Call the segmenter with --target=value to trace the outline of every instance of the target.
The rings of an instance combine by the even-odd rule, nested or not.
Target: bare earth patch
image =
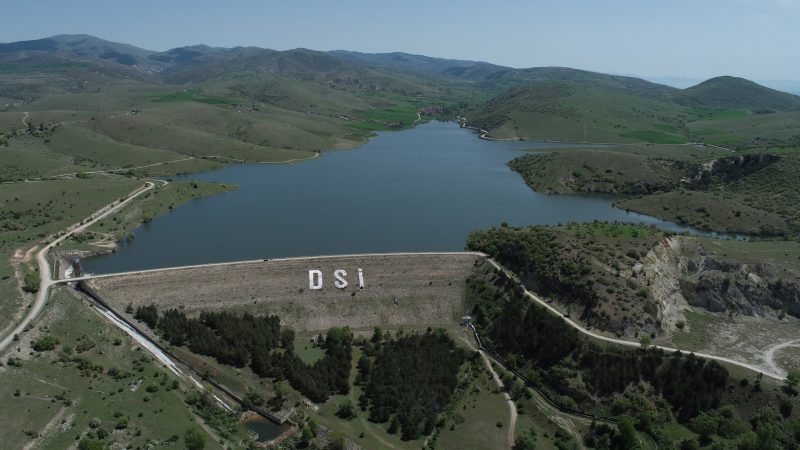
[[[782,320],[773,318],[744,316],[727,317],[705,313],[711,320],[704,320],[700,323],[693,324],[690,333],[699,333],[694,345],[678,345],[681,331],[674,331],[673,338],[676,346],[683,349],[718,355],[762,367],[766,371],[781,373],[798,368],[800,353],[794,345],[800,345],[800,319],[788,316]],[[693,329],[699,326],[704,329]]]
[[[482,257],[471,254],[447,255],[380,255],[269,261],[155,271],[95,279],[91,281],[118,312],[122,312],[128,304],[135,306],[155,304],[161,309],[182,308],[189,314],[205,310],[228,310],[258,314],[267,313],[278,315],[283,323],[299,331],[320,331],[335,326],[349,326],[355,329],[386,325],[421,326],[457,322],[466,312],[463,302],[464,283],[475,267],[485,263]],[[309,269],[322,270],[324,286],[322,290],[309,290]],[[333,286],[335,269],[345,269],[349,286],[341,290]],[[367,287],[359,290],[357,274],[359,268],[363,269]]]

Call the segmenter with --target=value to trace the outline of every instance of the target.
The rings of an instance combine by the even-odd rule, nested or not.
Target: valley
[[[758,448],[794,448],[797,444],[800,292],[796,175],[800,134],[800,97],[724,75],[682,90],[630,77],[557,67],[517,68],[407,54],[192,46],[156,52],[82,35],[63,35],[0,45],[0,253],[1,396],[24,415],[8,415],[0,433],[15,448],[190,448],[258,448],[462,448],[466,441],[477,448]]]

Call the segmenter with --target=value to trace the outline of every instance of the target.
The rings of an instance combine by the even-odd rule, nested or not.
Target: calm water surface
[[[240,184],[239,190],[189,202],[135,230],[133,242],[121,244],[117,253],[84,260],[85,269],[96,274],[192,264],[277,257],[376,252],[429,251],[462,251],[469,231],[506,222],[512,225],[550,224],[598,220],[640,222],[678,231],[689,230],[671,223],[613,208],[610,198],[579,196],[549,196],[536,193],[526,186],[521,177],[506,166],[507,161],[539,148],[559,146],[547,143],[486,141],[452,123],[431,122],[406,131],[381,133],[356,150],[330,152],[312,160],[295,164],[234,165],[209,173],[191,175],[185,178]]]

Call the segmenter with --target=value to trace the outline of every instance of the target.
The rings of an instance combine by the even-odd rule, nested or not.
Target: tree
[[[37,352],[41,352],[53,350],[59,342],[56,338],[47,335],[38,339],[32,343],[32,349]]]
[[[137,308],[135,313],[134,318],[147,324],[151,329],[155,329],[158,322],[159,317],[157,307],[152,304],[148,306],[141,306]]]
[[[800,383],[800,373],[795,371],[789,371],[786,378],[784,382],[786,391],[792,395],[797,395],[797,388]]]
[[[701,443],[706,446],[710,441],[711,435],[716,433],[718,428],[719,423],[718,419],[706,413],[702,413],[691,420],[689,425],[692,430],[699,434]]]
[[[201,450],[205,448],[206,440],[204,435],[196,428],[191,428],[186,430],[184,438],[187,450]]]
[[[88,439],[84,438],[79,442],[78,447],[79,450],[103,450],[104,447],[102,442],[98,440],[94,439]]]
[[[633,449],[637,447],[637,435],[634,424],[634,420],[628,416],[622,416],[619,420],[617,427],[619,435],[615,436],[616,440],[619,444],[619,448],[629,449]]]
[[[390,424],[387,430],[388,434],[395,434],[397,433],[400,426],[399,420],[398,419],[396,415],[393,415]]]
[[[529,430],[516,439],[513,450],[535,450],[537,441],[537,433],[535,428],[531,427]]]
[[[791,416],[793,409],[793,402],[788,398],[785,397],[780,399],[779,410],[781,414],[784,418],[788,418]]]
[[[249,403],[256,406],[262,406],[265,400],[257,391],[248,389],[245,395],[244,400]]]
[[[346,419],[352,419],[355,415],[355,408],[353,403],[350,399],[346,399],[340,403],[337,410],[336,415],[341,418]]]
[[[701,448],[700,445],[696,439],[692,438],[684,440],[683,440],[680,445],[680,450],[698,450]]]
[[[30,293],[35,293],[39,291],[40,285],[40,279],[38,271],[30,271],[25,274],[23,288],[22,286],[23,291]]]

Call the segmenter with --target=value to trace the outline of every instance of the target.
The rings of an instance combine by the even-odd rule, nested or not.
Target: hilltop
[[[789,94],[762,86],[754,82],[741,78],[726,76],[713,78],[683,90],[676,94],[676,102],[697,107],[727,109],[741,108],[746,109],[756,109],[758,113],[770,112],[764,110],[787,111],[795,111],[800,110],[800,96]]]
[[[771,89],[741,78],[718,77],[683,90],[637,79],[564,69],[530,69],[518,85],[502,92],[484,103],[474,105],[463,112],[469,125],[486,130],[491,137],[508,138],[562,140],[576,142],[609,142],[613,143],[642,142],[669,144],[698,141],[722,145],[745,147],[764,145],[794,145],[800,135],[797,123],[800,110],[800,97]]]

